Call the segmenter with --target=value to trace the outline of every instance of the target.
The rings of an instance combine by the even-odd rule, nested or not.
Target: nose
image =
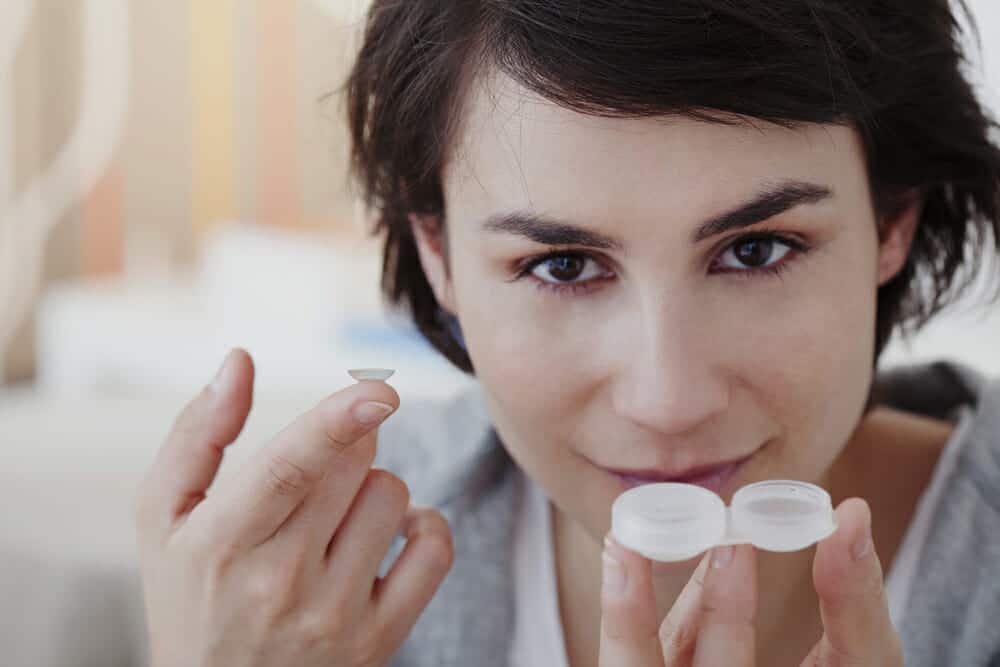
[[[614,409],[618,414],[640,426],[660,433],[674,435],[690,432],[726,410],[729,404],[729,388],[718,361],[721,341],[688,312],[683,314],[673,307],[669,312],[661,306],[655,316],[643,316],[635,329],[641,333],[622,348],[622,363],[612,388]]]

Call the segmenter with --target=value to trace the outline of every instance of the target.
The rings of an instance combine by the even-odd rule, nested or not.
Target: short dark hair
[[[472,373],[471,362],[423,274],[409,220],[410,213],[445,221],[442,174],[460,127],[460,110],[474,76],[493,67],[553,103],[585,114],[630,118],[674,116],[731,124],[760,120],[790,127],[804,123],[832,123],[856,128],[863,141],[873,209],[878,219],[905,204],[907,195],[917,192],[924,203],[909,259],[898,275],[878,289],[874,363],[897,324],[912,332],[952,300],[976,277],[988,248],[995,249],[1000,232],[1000,150],[989,135],[999,127],[978,101],[961,68],[968,64],[960,47],[961,28],[947,0],[668,0],[374,0],[368,13],[362,45],[344,86],[351,143],[351,171],[360,185],[364,204],[376,213],[375,233],[385,233],[382,289],[389,302],[407,309],[421,333],[457,367]],[[957,1],[975,31],[975,21],[963,0]]]

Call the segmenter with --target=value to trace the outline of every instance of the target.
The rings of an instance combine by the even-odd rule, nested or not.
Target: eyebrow
[[[784,180],[766,187],[751,199],[729,211],[705,221],[696,228],[691,239],[695,243],[731,230],[743,228],[768,219],[799,205],[817,203],[833,196],[833,191],[825,186],[799,180]],[[529,212],[516,211],[492,215],[483,222],[483,229],[487,231],[519,235],[541,244],[557,246],[570,245],[610,250],[622,250],[623,244],[619,240],[601,233],[585,229],[567,221]]]
[[[743,228],[771,218],[790,209],[803,204],[814,204],[832,197],[834,192],[828,187],[808,182],[793,180],[786,180],[768,186],[748,201],[729,211],[704,222],[694,232],[693,239],[695,243],[730,230]]]

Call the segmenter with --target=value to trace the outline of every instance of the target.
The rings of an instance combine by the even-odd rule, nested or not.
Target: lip
[[[605,468],[605,470],[618,479],[624,491],[645,484],[671,482],[697,485],[722,495],[728,484],[745,462],[749,460],[757,452],[755,451],[738,459],[701,465],[683,471],[672,473],[668,473],[655,469],[629,470],[620,470]]]

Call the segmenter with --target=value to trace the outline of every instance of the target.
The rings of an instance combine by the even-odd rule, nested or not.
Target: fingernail
[[[603,568],[603,586],[605,593],[616,596],[622,595],[625,590],[626,579],[623,565],[619,560],[606,551],[602,552]]]
[[[362,404],[355,408],[354,413],[355,418],[361,423],[368,425],[375,424],[381,422],[393,412],[394,408],[390,405],[375,401]]]
[[[712,551],[711,567],[714,569],[722,569],[727,567],[732,561],[734,553],[734,547],[730,545],[716,548]]]
[[[870,523],[864,529],[859,537],[856,539],[851,548],[852,557],[856,560],[860,560],[872,550],[873,544],[871,536]]]
[[[231,360],[233,353],[231,350],[226,356],[223,361],[211,383],[210,387],[213,393],[218,394],[224,393],[227,388],[231,373],[228,372],[231,365]]]

